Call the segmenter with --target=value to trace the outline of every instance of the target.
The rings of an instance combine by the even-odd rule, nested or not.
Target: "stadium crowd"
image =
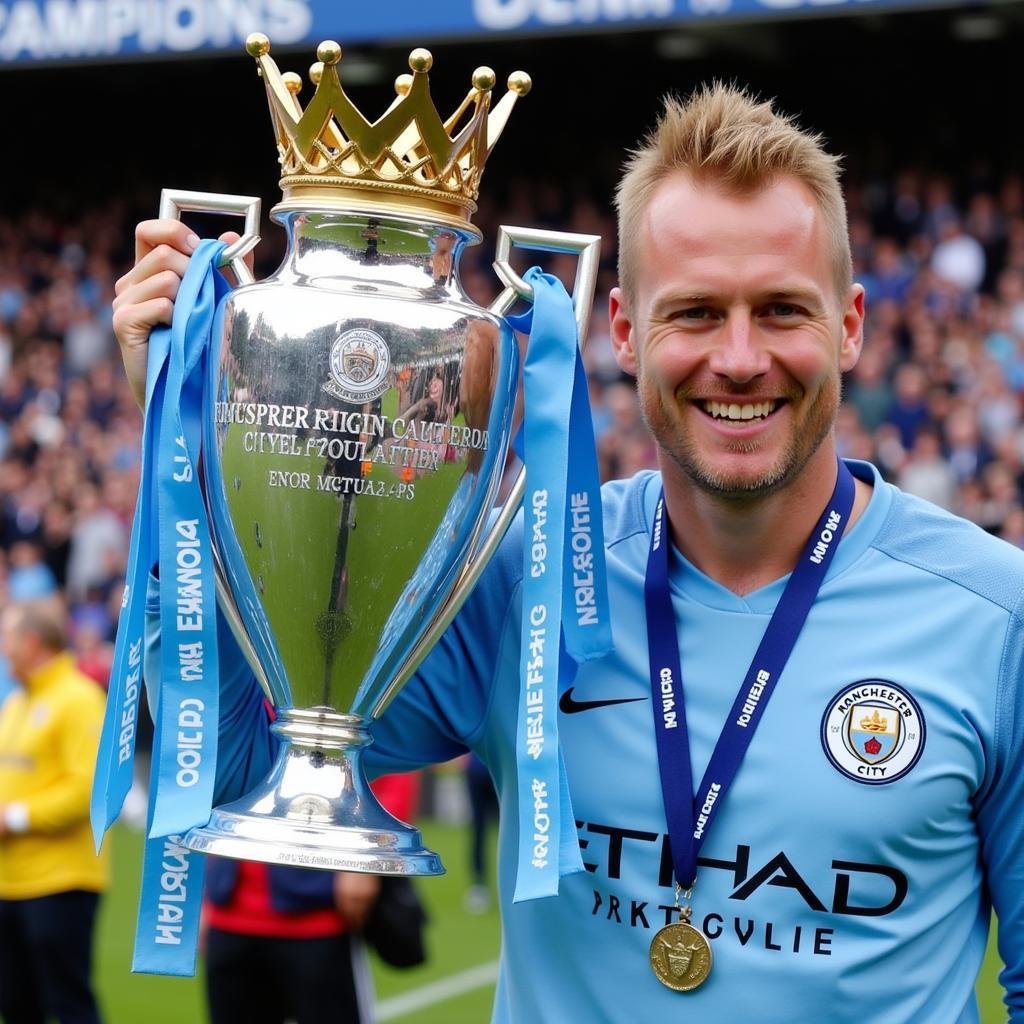
[[[897,485],[954,511],[1020,547],[1024,542],[1024,180],[973,173],[958,180],[907,169],[885,178],[846,183],[856,274],[869,295],[864,356],[846,384],[839,426],[840,448],[846,456],[871,460]],[[110,323],[114,280],[131,266],[132,225],[138,212],[116,202],[63,220],[36,209],[0,217],[0,605],[63,591],[68,600],[72,647],[83,670],[102,684],[107,682],[139,470],[141,417],[124,379]],[[476,219],[486,239],[494,239],[498,223],[517,223],[599,234],[604,238],[599,286],[586,354],[603,477],[623,477],[654,464],[654,446],[642,423],[631,382],[621,376],[611,354],[606,316],[607,292],[615,283],[614,220],[609,206],[570,196],[554,182],[511,184],[502,203],[486,198]],[[488,302],[496,291],[490,245],[468,249],[462,261],[462,284],[477,301]],[[552,269],[570,283],[574,270],[571,258],[556,258]],[[263,244],[262,268],[270,269],[279,255],[272,238]]]

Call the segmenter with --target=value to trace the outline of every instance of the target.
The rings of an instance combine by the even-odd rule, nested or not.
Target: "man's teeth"
[[[704,410],[714,418],[738,422],[765,418],[776,409],[777,402],[773,400],[754,403],[727,403],[715,401],[706,401],[702,403]]]

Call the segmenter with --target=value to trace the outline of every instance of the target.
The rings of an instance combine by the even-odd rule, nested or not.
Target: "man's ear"
[[[616,287],[609,294],[609,305],[610,334],[613,351],[618,365],[626,373],[636,377],[638,371],[638,362],[636,352],[635,335],[632,318],[621,288]]]
[[[863,344],[863,330],[865,314],[865,291],[862,285],[854,283],[848,292],[843,314],[843,333],[840,350],[840,370],[845,373],[853,369],[859,360]]]

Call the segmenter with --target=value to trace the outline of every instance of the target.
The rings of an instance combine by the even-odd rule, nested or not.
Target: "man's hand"
[[[135,266],[115,283],[113,329],[120,345],[127,376],[135,398],[141,408],[144,403],[149,334],[155,326],[171,324],[174,300],[191,256],[200,240],[185,223],[174,219],[160,219],[141,222],[136,228]],[[240,237],[236,232],[225,232],[219,239],[232,245]],[[251,267],[251,254],[246,258]]]
[[[366,922],[380,892],[381,881],[378,875],[350,872],[338,872],[334,879],[334,892],[335,904],[348,926],[354,930],[362,928]]]

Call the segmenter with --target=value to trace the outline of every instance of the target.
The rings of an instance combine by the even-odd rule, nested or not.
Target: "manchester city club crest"
[[[925,723],[918,703],[905,688],[884,680],[865,680],[843,689],[830,702],[822,720],[821,737],[824,750],[834,767],[843,774],[859,782],[876,785],[892,782],[907,774],[919,760],[925,744]]]
[[[330,379],[323,384],[323,390],[335,397],[351,402],[364,403],[381,395],[389,387],[390,351],[384,339],[374,331],[362,327],[343,332],[333,344],[330,356]]]

